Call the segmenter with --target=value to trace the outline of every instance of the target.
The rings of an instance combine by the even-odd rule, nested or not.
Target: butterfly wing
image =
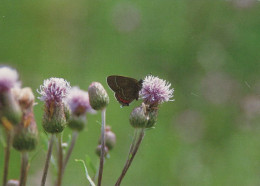
[[[110,88],[115,92],[115,96],[116,98],[123,106],[126,105],[128,106],[134,99],[138,100],[139,94],[139,92],[141,88],[141,82],[136,80],[136,79],[128,77],[113,75],[108,77],[107,78],[107,82]]]

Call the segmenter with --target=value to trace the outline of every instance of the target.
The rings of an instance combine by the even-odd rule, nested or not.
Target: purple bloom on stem
[[[48,103],[54,102],[56,103],[60,103],[67,95],[71,87],[70,86],[69,82],[68,82],[62,78],[49,78],[51,79],[44,80],[44,81],[43,85],[40,86],[40,90],[37,90],[38,93],[41,94],[41,97],[38,97],[39,99]]]
[[[73,114],[78,115],[82,115],[86,113],[87,112],[94,113],[97,112],[93,109],[92,108],[89,102],[89,96],[87,91],[84,91],[77,87],[73,87],[70,91],[68,95],[66,100]]]
[[[20,87],[20,81],[18,81],[19,76],[16,70],[6,66],[2,66],[4,67],[0,67],[0,92],[8,91],[12,88],[16,87]]]
[[[147,76],[146,76],[143,82],[141,92],[140,90],[140,95],[144,102],[150,105],[155,105],[160,104],[164,102],[171,101],[173,101],[169,99],[173,97],[173,95],[174,89],[170,89],[171,84],[157,77],[155,77],[151,75]]]

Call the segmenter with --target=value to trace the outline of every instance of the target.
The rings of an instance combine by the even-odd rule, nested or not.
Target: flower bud
[[[146,125],[146,128],[150,128],[155,126],[156,122],[157,122],[158,110],[153,110],[149,112],[148,113],[148,117],[149,117],[148,121]]]
[[[142,106],[134,108],[131,114],[130,115],[130,116],[129,120],[131,125],[135,128],[145,128],[148,121],[148,118],[145,113],[146,113],[145,109],[146,110],[144,106],[142,104]]]
[[[22,123],[16,127],[14,131],[13,146],[16,150],[21,151],[30,151],[35,149],[38,141],[38,133],[37,126],[35,122],[34,116],[32,112],[30,112],[23,115]]]
[[[20,185],[18,180],[8,180],[7,184],[5,185],[8,186],[19,186]]]
[[[96,149],[96,153],[99,157],[101,154],[101,145],[98,145]],[[105,145],[104,152],[104,156],[107,156],[108,152],[108,149]]]
[[[105,108],[108,104],[109,102],[109,98],[107,93],[103,86],[98,82],[93,82],[89,87],[88,89],[89,97],[90,104],[93,109],[97,110],[101,110]]]
[[[42,123],[44,130],[49,133],[59,133],[63,131],[66,125],[66,119],[64,111],[64,107],[63,103],[58,103],[60,104],[46,105],[45,106],[45,110]]]
[[[16,125],[19,123],[20,123],[22,115],[20,108],[18,104],[11,93],[11,91],[7,91],[7,92],[0,93],[0,114],[1,118],[0,119],[3,120],[3,118],[7,119],[12,125]],[[1,122],[4,124],[5,124],[3,121]]]
[[[68,123],[68,127],[72,129],[73,130],[82,131],[84,128],[87,122],[86,120],[86,116],[84,115],[80,116],[76,116],[72,115],[69,120]]]
[[[114,145],[115,147],[116,141],[116,135],[111,131],[111,127],[110,126],[106,126],[105,133],[105,145],[109,150],[113,149]],[[101,139],[99,139],[99,144],[101,144]]]

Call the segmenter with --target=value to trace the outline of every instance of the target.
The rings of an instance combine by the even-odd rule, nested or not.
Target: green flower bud
[[[23,116],[22,123],[16,127],[15,128],[14,132],[13,145],[14,148],[19,151],[30,151],[35,149],[38,141],[38,132],[37,127],[35,122],[33,113],[31,112],[29,113],[28,113]]]
[[[111,127],[110,126],[106,126],[105,133],[105,145],[109,150],[113,149],[114,145],[115,147],[116,141],[116,135],[111,131]],[[101,139],[99,139],[99,144],[101,144]]]
[[[129,120],[131,125],[135,128],[145,128],[148,121],[148,118],[146,114],[145,115],[146,111],[146,110],[144,106],[142,104],[142,106],[134,108],[131,114],[130,113],[130,117]]]
[[[99,157],[101,154],[101,145],[98,145],[95,152],[96,152],[96,153]],[[104,152],[104,156],[106,157],[108,153],[108,151],[109,151],[107,147],[105,145]]]
[[[76,116],[72,115],[71,116],[68,122],[68,127],[72,129],[73,130],[82,131],[84,128],[87,122],[86,120],[86,116],[84,115],[80,116]]]
[[[49,133],[58,133],[62,132],[66,125],[66,120],[64,112],[64,107],[63,103],[57,103],[59,104],[52,103],[54,104],[45,104],[45,110],[42,124],[45,131]]]
[[[157,121],[158,111],[157,110],[153,110],[153,111],[148,112],[148,117],[149,117],[148,121],[146,125],[146,128],[149,128],[154,127]]]
[[[89,87],[88,89],[89,97],[90,104],[93,109],[97,110],[101,110],[105,108],[108,104],[109,102],[109,98],[107,93],[103,86],[98,82],[93,82]]]
[[[1,120],[3,119],[1,118],[6,118],[12,125],[16,125],[19,123],[20,123],[22,117],[22,113],[18,104],[13,95],[10,91],[8,91],[0,94],[0,112]],[[4,124],[3,120],[2,123]]]

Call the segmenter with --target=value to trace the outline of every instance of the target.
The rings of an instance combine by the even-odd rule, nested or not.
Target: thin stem
[[[121,183],[132,162],[138,150],[144,136],[144,129],[141,129],[140,133],[137,140],[137,142],[135,138],[134,138],[132,143],[131,145],[130,152],[128,156],[128,158],[124,167],[115,185],[116,186],[120,186]]]
[[[61,133],[58,137],[58,167],[59,165],[58,170],[58,175],[57,186],[61,186],[62,179],[63,163],[63,157],[62,142],[62,135]]]
[[[104,153],[105,145],[105,122],[106,110],[105,108],[101,111],[102,119],[101,134],[101,149],[100,162],[99,171],[98,178],[98,182],[97,186],[101,186],[102,175],[103,173],[104,158],[105,152]]]
[[[10,155],[11,141],[12,135],[11,131],[7,131],[6,134],[6,144],[5,148],[4,152],[5,150],[4,163],[3,179],[3,186],[5,186],[7,182],[8,178],[8,174],[9,164]]]
[[[52,149],[54,138],[55,137],[54,134],[51,134],[51,138],[49,142],[49,145],[46,159],[45,164],[44,170],[41,182],[41,186],[44,186],[45,184],[48,171],[50,159],[51,157]]]
[[[26,184],[27,177],[28,163],[28,153],[26,152],[21,152],[21,168],[20,179],[19,184],[20,182],[20,186],[25,186]]]
[[[71,142],[67,153],[63,162],[62,172],[62,176],[63,176],[65,169],[66,166],[68,162],[74,147],[78,136],[78,131],[74,131],[73,134]]]

